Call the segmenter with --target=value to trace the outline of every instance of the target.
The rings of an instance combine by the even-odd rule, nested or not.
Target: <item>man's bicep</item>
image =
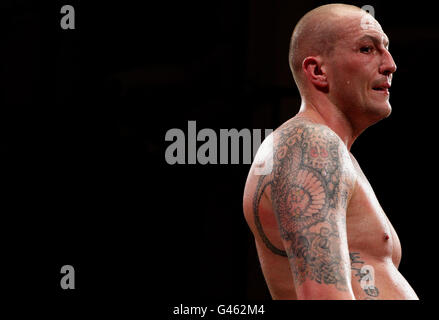
[[[310,299],[322,299],[353,298],[350,282],[351,274],[346,232],[346,207],[349,191],[346,182],[341,142],[335,134],[325,127],[317,126],[303,126],[292,131],[285,138],[285,142],[280,135],[274,165],[274,182],[272,186],[272,199],[281,235],[295,281],[296,289],[299,298]]]

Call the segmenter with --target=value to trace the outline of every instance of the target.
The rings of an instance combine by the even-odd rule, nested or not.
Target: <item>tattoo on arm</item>
[[[335,134],[326,127],[312,125],[299,121],[278,130],[273,162],[273,172],[268,176],[260,176],[253,200],[253,208],[255,223],[260,236],[265,244],[273,253],[288,257],[290,261],[295,280],[299,285],[307,279],[315,280],[317,283],[334,284],[338,290],[346,290],[350,277],[349,267],[347,250],[342,249],[345,239],[345,215],[339,213],[346,209],[349,186],[342,176],[344,175],[341,150],[341,142]],[[284,241],[286,250],[276,248],[269,240],[263,230],[259,217],[259,202],[267,187],[270,187],[273,206],[280,230],[280,234]]]

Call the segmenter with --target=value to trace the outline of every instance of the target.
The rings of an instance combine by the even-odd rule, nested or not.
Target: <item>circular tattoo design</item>
[[[327,212],[326,207],[327,200],[323,181],[318,176],[318,174],[306,169],[300,169],[293,180],[294,184],[290,185],[289,188],[290,192],[286,192],[286,200],[281,202],[280,215],[280,223],[286,233],[294,233],[323,220],[326,216]]]

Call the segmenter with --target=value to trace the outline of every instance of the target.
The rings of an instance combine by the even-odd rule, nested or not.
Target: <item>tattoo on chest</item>
[[[347,187],[341,179],[342,171],[340,149],[340,140],[327,127],[309,126],[298,121],[277,131],[274,153],[273,172],[269,175],[259,177],[253,200],[254,221],[259,234],[265,245],[275,254],[288,257],[290,261],[295,280],[299,284],[308,279],[314,280],[319,283],[333,284],[340,290],[346,290],[346,267],[343,262],[339,246],[341,240],[339,231],[341,226],[345,226],[344,217],[336,216],[335,211],[340,208],[346,209],[348,196]],[[266,191],[269,186],[271,190],[271,197],[281,236],[287,245],[284,250],[275,247],[270,241],[264,232],[259,215],[259,207],[262,196]]]

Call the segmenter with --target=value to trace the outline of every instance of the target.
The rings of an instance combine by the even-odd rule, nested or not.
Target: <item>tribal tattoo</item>
[[[342,148],[342,143],[338,136],[327,127],[302,120],[295,119],[276,130],[273,165],[273,172],[269,175],[260,177],[253,200],[253,208],[255,223],[259,234],[265,245],[274,253],[289,258],[295,281],[301,284],[308,278],[319,283],[332,284],[340,290],[347,290],[347,271],[342,245],[345,235],[339,232],[346,227],[345,216],[339,212],[346,209],[350,187],[349,183],[348,174],[344,169],[347,153]],[[279,249],[272,244],[264,232],[259,217],[259,203],[268,186],[271,191],[271,197],[281,236],[284,241],[285,250]]]

